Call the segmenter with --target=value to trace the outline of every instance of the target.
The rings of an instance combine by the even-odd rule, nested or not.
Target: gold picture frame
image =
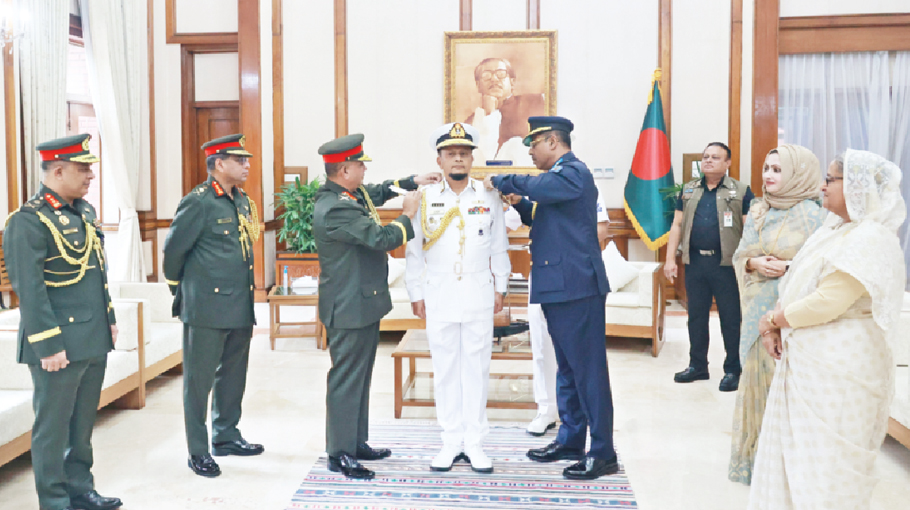
[[[553,30],[529,30],[525,31],[485,31],[445,32],[444,101],[444,122],[463,122],[471,124],[469,119],[478,108],[484,108],[484,103],[490,96],[481,91],[483,83],[494,80],[476,78],[478,71],[486,60],[506,61],[507,65],[500,66],[508,71],[508,81],[500,77],[501,85],[491,85],[490,89],[500,88],[499,94],[512,93],[505,97],[496,97],[500,102],[512,98],[534,100],[525,104],[522,113],[534,109],[534,113],[524,116],[523,122],[526,128],[526,117],[533,115],[556,115],[557,69],[557,32]],[[534,96],[543,95],[542,105]]]

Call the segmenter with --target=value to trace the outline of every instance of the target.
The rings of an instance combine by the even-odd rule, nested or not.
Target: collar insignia
[[[45,193],[44,197],[47,202],[51,204],[51,205],[55,210],[60,209],[63,205],[60,201],[56,199],[53,195],[49,193]]]
[[[212,181],[212,186],[216,193],[216,195],[220,197],[225,195],[225,193],[222,187],[218,181]]]

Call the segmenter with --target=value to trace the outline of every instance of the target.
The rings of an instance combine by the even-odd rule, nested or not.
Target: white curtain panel
[[[892,74],[889,52],[880,52],[783,55],[779,60],[779,138],[788,143],[802,145],[813,151],[822,163],[822,173],[826,171],[828,163],[838,154],[848,149],[867,150],[881,155],[896,163],[904,172],[903,187],[905,200],[910,204],[910,136],[910,52],[898,52]],[[910,228],[905,224],[900,232],[910,275]],[[910,279],[906,285],[910,291]]]
[[[902,194],[908,207],[908,218],[910,218],[910,52],[897,52],[892,71],[890,123],[891,138],[889,159],[898,165],[903,172],[902,187]],[[910,274],[910,221],[906,221],[899,232],[901,237],[901,242],[909,274]],[[910,278],[905,289],[910,292]]]
[[[103,172],[113,177],[120,214],[119,231],[113,246],[107,246],[111,253],[109,275],[110,281],[146,282],[146,275],[136,203],[138,198],[141,160],[142,134],[141,124],[142,114],[141,84],[146,68],[146,44],[145,3],[127,0],[81,0],[80,5],[93,105],[98,118],[103,146]]]
[[[24,36],[18,43],[21,99],[22,133],[26,156],[24,162],[27,172],[24,184],[28,197],[37,192],[41,180],[40,157],[34,148],[39,143],[64,136],[66,132],[66,80],[68,56],[69,21],[69,3],[58,0],[17,0],[17,11],[27,13],[24,22]]]

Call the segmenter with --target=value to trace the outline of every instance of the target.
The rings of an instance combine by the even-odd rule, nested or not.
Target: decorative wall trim
[[[527,30],[540,30],[540,0],[528,0],[527,5]]]
[[[273,138],[273,192],[277,193],[284,182],[285,155],[284,144],[284,104],[283,91],[284,87],[283,74],[283,18],[282,14],[283,0],[272,0],[272,22],[271,26],[272,42],[272,84]]]
[[[18,130],[17,115],[16,81],[14,62],[14,56],[4,48],[2,52],[5,114],[5,131],[6,169],[8,212],[15,211],[24,200],[20,198],[19,185],[19,156],[20,152],[17,142],[17,134]],[[2,5],[6,11],[15,16],[14,0],[3,0]]]
[[[472,31],[472,26],[473,15],[472,10],[472,0],[460,0],[459,5],[459,30],[464,31]]]
[[[843,52],[900,51],[910,51],[910,14],[872,14],[864,15],[793,17],[781,18],[779,28],[779,54]]]
[[[754,39],[753,46],[753,76],[751,169],[757,169],[762,167],[765,154],[777,145],[778,135],[778,49],[779,1],[755,1]],[[751,186],[756,195],[761,195],[762,183],[761,172],[753,171],[751,175]]]
[[[668,140],[672,140],[671,135],[671,91],[672,37],[672,0],[659,0],[660,4],[659,11],[659,66],[661,69],[661,78],[660,82],[662,103],[667,136]]]
[[[166,20],[166,44],[238,44],[238,33],[221,32],[213,33],[184,33],[180,34],[176,33],[176,0],[166,0],[165,6]]]
[[[741,127],[742,75],[743,19],[743,0],[731,0],[731,24],[730,57],[729,89],[728,142],[731,152],[731,160],[730,175],[735,179],[740,179]]]
[[[149,124],[150,150],[150,203],[149,212],[151,212],[152,217],[156,216],[157,206],[157,154],[156,131],[155,91],[154,70],[154,10],[153,8],[154,0],[147,0],[147,41],[148,51],[147,55],[148,73]],[[155,270],[154,275],[158,271],[155,265]]]
[[[335,74],[335,137],[340,137],[348,134],[348,98],[347,65],[346,26],[346,0],[334,0],[334,30]]]

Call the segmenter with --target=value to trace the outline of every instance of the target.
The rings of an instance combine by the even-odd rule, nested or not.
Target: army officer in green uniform
[[[209,178],[181,199],[165,243],[163,266],[166,279],[175,298],[172,312],[183,321],[184,415],[189,454],[188,465],[198,476],[213,477],[220,475],[220,468],[210,454],[206,423],[208,395],[212,391],[212,454],[217,455],[258,455],[264,451],[263,445],[247,443],[237,428],[241,415],[241,404],[245,388],[251,336],[255,322],[253,306],[254,300],[253,245],[259,237],[259,220],[255,204],[240,187],[248,178],[250,153],[244,149],[245,136],[238,134],[215,139],[203,145]]]
[[[84,198],[94,177],[90,164],[100,160],[89,152],[87,133],[38,144],[36,148],[41,154],[42,183],[37,193],[7,219],[3,241],[4,256],[12,285],[20,300],[18,361],[29,365],[34,387],[33,405],[35,413],[31,447],[32,462],[40,508],[44,510],[76,509],[109,510],[122,506],[120,499],[100,496],[94,489],[91,437],[104,377],[108,352],[112,350],[118,334],[108,289],[103,248],[103,235],[94,209]]]
[[[363,185],[367,157],[362,149],[363,134],[353,134],[325,143],[318,149],[325,163],[327,182],[317,191],[314,215],[314,233],[321,270],[319,286],[319,316],[326,327],[332,364],[327,380],[327,426],[326,437],[329,469],[353,478],[372,478],[375,474],[357,460],[376,460],[392,455],[388,449],[373,449],[368,445],[369,401],[370,384],[379,335],[379,320],[392,309],[387,282],[387,252],[401,246],[414,236],[411,220],[418,210],[419,193],[406,194],[403,205],[403,214],[386,226],[382,226],[375,207],[396,196],[390,184],[406,190],[416,190],[416,186],[441,181],[441,174],[435,173],[372,185]]]

